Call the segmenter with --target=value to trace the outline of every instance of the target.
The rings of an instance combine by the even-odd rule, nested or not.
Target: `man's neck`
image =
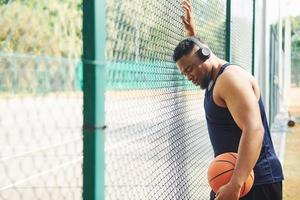
[[[226,63],[228,62],[222,59],[220,59],[217,57],[215,55],[212,63],[212,69],[211,80],[215,82],[218,74],[222,66]]]

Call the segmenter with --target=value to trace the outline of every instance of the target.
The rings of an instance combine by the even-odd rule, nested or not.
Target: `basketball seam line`
[[[241,194],[243,194],[246,188],[246,181],[243,185],[242,191]],[[250,178],[251,176],[252,181],[254,181],[254,177],[253,179],[251,172],[250,174]]]
[[[243,194],[245,190],[246,186],[244,182],[242,189],[241,194]]]
[[[227,160],[217,160],[214,162],[226,162],[232,164],[234,167],[235,165],[236,164],[232,162]]]
[[[234,170],[235,169],[232,169],[225,171],[221,173],[214,177],[210,180],[208,181],[210,182],[217,178],[218,177],[226,173]]]
[[[236,154],[230,153],[229,153],[230,155],[236,159],[238,158],[234,155]]]

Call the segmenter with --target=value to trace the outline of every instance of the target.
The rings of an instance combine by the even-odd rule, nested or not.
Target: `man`
[[[248,194],[240,199],[247,200],[282,200],[282,185],[283,175],[281,165],[275,153],[267,122],[263,104],[260,95],[260,91],[257,83],[254,77],[242,68],[238,66],[230,64],[224,60],[219,58],[210,51],[207,45],[203,44],[199,39],[195,37],[195,25],[192,14],[192,7],[189,0],[183,0],[183,7],[186,13],[182,20],[188,36],[192,36],[180,42],[174,51],[173,58],[182,74],[186,75],[195,85],[199,85],[202,89],[206,89],[204,103],[208,130],[215,156],[227,152],[238,152],[238,157],[237,162],[230,182],[220,188],[216,195],[212,191],[210,199],[223,200],[238,200],[241,188],[253,168],[255,176],[254,185]]]

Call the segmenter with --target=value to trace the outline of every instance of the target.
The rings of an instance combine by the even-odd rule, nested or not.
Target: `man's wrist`
[[[237,178],[235,177],[237,176],[232,176],[232,177],[229,183],[230,185],[237,189],[239,189],[243,186],[244,182],[243,182]]]
[[[187,31],[187,35],[190,36],[196,36],[196,31]]]

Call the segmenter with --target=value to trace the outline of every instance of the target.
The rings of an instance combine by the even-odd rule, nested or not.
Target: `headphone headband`
[[[211,53],[210,49],[202,44],[199,40],[199,39],[194,36],[190,36],[192,37],[188,37],[187,39],[193,41],[193,43],[197,45],[200,49],[197,51],[200,51],[201,55],[200,54],[201,58],[208,59],[210,57]]]
[[[199,39],[194,36],[188,37],[188,39],[192,41],[194,42],[192,43],[194,43],[201,48],[204,48],[204,46],[199,40]]]

